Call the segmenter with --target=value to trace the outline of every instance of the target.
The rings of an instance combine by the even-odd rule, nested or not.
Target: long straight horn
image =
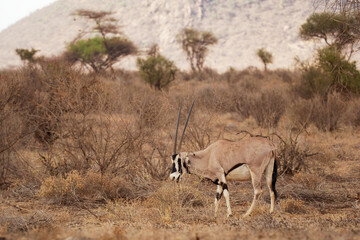
[[[174,145],[173,154],[176,154],[177,152],[177,148],[176,150],[177,144],[177,140],[178,130],[180,118],[182,105],[182,102],[180,102],[179,111],[177,121],[176,130],[174,140]]]
[[[193,106],[194,106],[195,101],[193,101],[191,106],[189,110],[189,111],[184,127],[180,140],[179,147],[178,151],[180,152],[181,147],[183,139],[185,132],[188,122],[189,121]]]

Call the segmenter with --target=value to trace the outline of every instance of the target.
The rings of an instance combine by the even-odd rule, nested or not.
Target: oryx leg
[[[249,216],[253,210],[259,197],[262,191],[261,188],[261,176],[260,174],[258,175],[254,173],[254,172],[249,169],[250,170],[251,180],[252,178],[252,183],[254,190],[254,195],[252,203],[250,207],[246,213],[245,213],[244,217]]]
[[[215,199],[215,217],[217,216],[218,206],[221,198],[223,194],[223,189],[221,185],[219,183],[217,186],[217,191]]]
[[[275,198],[275,194],[273,189],[272,187],[273,177],[274,163],[275,159],[272,159],[269,163],[266,169],[265,176],[266,174],[266,182],[269,190],[271,202],[270,211],[271,214],[274,210]]]
[[[232,211],[231,211],[229,195],[228,187],[226,182],[225,175],[222,175],[219,182],[217,190],[217,194],[215,200],[215,218],[216,216],[219,202],[222,196],[223,195],[224,195],[227,207],[227,217],[228,217],[232,215]]]

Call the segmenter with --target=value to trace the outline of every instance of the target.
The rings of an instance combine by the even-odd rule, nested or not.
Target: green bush
[[[173,62],[160,55],[158,56],[150,56],[145,59],[137,58],[137,65],[139,69],[140,75],[143,79],[146,82],[156,89],[160,90],[165,87],[171,82],[175,80],[175,76],[177,69]]]
[[[345,57],[337,48],[329,46],[318,50],[314,63],[300,63],[300,70],[302,74],[300,85],[295,87],[300,95],[305,98],[310,98],[318,94],[324,96],[333,91],[349,93],[350,92],[358,94],[360,91],[360,73],[356,67],[356,62],[350,62]]]
[[[356,62],[351,62],[346,59],[344,55],[340,54],[342,53],[334,47],[327,47],[318,50],[318,56],[317,60],[319,67],[326,75],[330,76],[330,88],[334,88],[340,91],[347,90],[355,93],[359,93],[360,89],[360,73],[356,67]]]

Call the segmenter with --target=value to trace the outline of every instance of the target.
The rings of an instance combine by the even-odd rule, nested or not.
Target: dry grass
[[[115,81],[105,75],[99,76],[89,75],[60,64],[56,72],[47,63],[35,68],[1,72],[0,92],[9,100],[0,103],[1,149],[7,149],[0,156],[0,236],[12,239],[236,239],[355,239],[360,237],[360,174],[360,149],[358,113],[359,100],[355,97],[344,99],[332,94],[327,101],[314,98],[305,100],[291,93],[291,87],[298,79],[297,74],[283,70],[265,73],[255,69],[237,71],[233,69],[221,75],[209,69],[201,74],[181,73],[179,79],[172,84],[167,91],[159,92],[149,88],[140,81],[135,73],[116,73],[123,80]],[[169,162],[179,100],[183,100],[183,115],[195,98],[196,103],[183,146],[183,150],[195,150],[203,148],[220,138],[236,140],[245,136],[236,134],[242,129],[265,135],[275,131],[287,144],[283,145],[276,140],[280,153],[292,162],[281,161],[283,167],[291,167],[291,171],[279,176],[277,186],[279,197],[274,214],[269,214],[270,198],[265,185],[257,207],[249,218],[242,217],[250,205],[253,191],[250,182],[229,184],[230,195],[234,217],[226,218],[225,201],[221,202],[218,219],[213,217],[213,203],[216,192],[216,186],[204,179],[194,176],[185,176],[179,184],[167,180],[170,167]],[[309,158],[304,155],[314,152],[319,153]],[[21,88],[21,96],[17,92],[20,86],[29,86]],[[268,90],[276,88],[277,93]],[[300,131],[302,136],[295,138]],[[8,145],[15,140],[16,144]]]

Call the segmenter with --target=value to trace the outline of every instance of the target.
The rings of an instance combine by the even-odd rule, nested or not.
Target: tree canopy
[[[113,12],[83,10],[78,10],[75,15],[83,17],[89,20],[94,21],[95,25],[90,33],[98,34],[94,37],[83,39],[81,38],[88,33],[83,32],[80,36],[71,43],[70,42],[66,56],[72,62],[80,62],[84,65],[89,66],[96,72],[102,71],[112,67],[119,59],[126,56],[135,54],[137,50],[136,46],[121,33],[115,23],[117,20],[111,16]]]
[[[182,48],[185,52],[190,63],[191,69],[194,71],[202,71],[205,59],[208,52],[208,46],[216,44],[218,40],[213,33],[206,31],[200,31],[190,28],[184,28],[177,36],[177,40],[182,46]]]
[[[267,71],[267,64],[269,64],[273,62],[273,55],[269,52],[263,48],[257,50],[257,55],[260,59],[264,65],[264,71]]]
[[[349,58],[353,52],[358,44],[360,39],[360,34],[359,29],[360,19],[358,15],[339,13],[325,12],[321,13],[315,13],[308,17],[305,23],[301,26],[299,36],[305,40],[321,39],[325,41],[328,46],[333,46],[337,48],[341,51],[343,51],[347,48],[349,48]]]

